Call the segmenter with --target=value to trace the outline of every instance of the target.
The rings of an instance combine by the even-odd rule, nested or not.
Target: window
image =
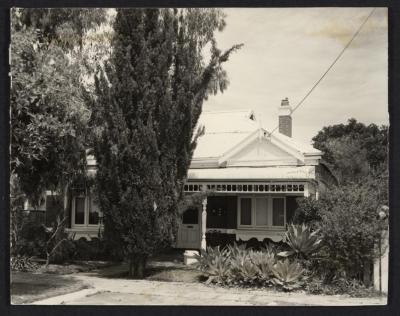
[[[241,198],[240,201],[240,224],[243,225],[251,225],[252,223],[252,199],[250,198]]]
[[[90,195],[89,213],[89,225],[95,225],[99,224],[99,214],[100,212],[98,204],[95,202],[93,197],[91,196]]]
[[[268,200],[265,198],[257,198],[255,199],[256,203],[256,226],[264,226],[268,225]]]
[[[100,211],[99,207],[92,196],[75,196],[73,200],[73,214],[72,219],[73,225],[85,226],[92,225],[98,225],[100,221]]]
[[[280,197],[266,196],[260,197],[258,196],[248,197],[239,197],[238,214],[238,218],[239,226],[243,226],[251,228],[262,227],[284,227],[286,222],[285,215],[286,217],[286,197]]]
[[[198,219],[199,213],[197,208],[188,208],[183,214],[182,219],[182,223],[185,224],[198,224]]]
[[[273,198],[272,201],[273,201],[272,205],[273,213],[273,226],[284,226],[285,224],[285,202],[284,198]]]
[[[84,220],[85,218],[85,197],[75,197],[75,224],[78,224],[82,225],[86,222]]]

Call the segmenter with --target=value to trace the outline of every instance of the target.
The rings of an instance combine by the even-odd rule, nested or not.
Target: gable
[[[297,165],[301,162],[293,155],[284,150],[280,147],[272,143],[271,140],[264,137],[254,139],[248,144],[239,151],[227,159],[226,166],[274,166]]]

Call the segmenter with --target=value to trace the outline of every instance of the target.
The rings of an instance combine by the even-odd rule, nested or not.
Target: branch
[[[58,242],[48,254],[50,257],[58,247],[65,241],[68,241],[66,240],[68,239],[64,238]]]
[[[234,45],[229,49],[222,54],[219,58],[219,63],[223,63],[227,61],[228,60],[231,53],[235,51],[240,49],[245,44],[241,43],[243,44],[238,44]]]
[[[57,223],[57,227],[56,229],[52,235],[46,243],[47,246],[49,246],[51,241],[57,236],[57,234],[64,224],[64,222],[65,222],[67,218],[65,216],[62,221]]]

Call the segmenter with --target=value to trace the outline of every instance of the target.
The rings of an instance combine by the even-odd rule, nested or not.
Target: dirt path
[[[325,305],[329,306],[342,305],[386,305],[386,298],[353,298],[345,296],[335,296],[313,295],[302,293],[284,293],[266,290],[230,289],[196,283],[172,282],[166,282],[143,280],[110,279],[80,274],[76,274],[74,278],[83,283],[90,285],[90,288],[73,293],[34,302],[34,304],[45,305],[70,304],[79,305],[275,305]]]

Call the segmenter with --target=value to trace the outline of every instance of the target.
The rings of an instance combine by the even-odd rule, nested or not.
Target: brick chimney
[[[279,132],[289,137],[292,137],[292,119],[291,115],[292,109],[290,105],[289,106],[289,101],[287,97],[281,101],[281,105],[279,108]]]

